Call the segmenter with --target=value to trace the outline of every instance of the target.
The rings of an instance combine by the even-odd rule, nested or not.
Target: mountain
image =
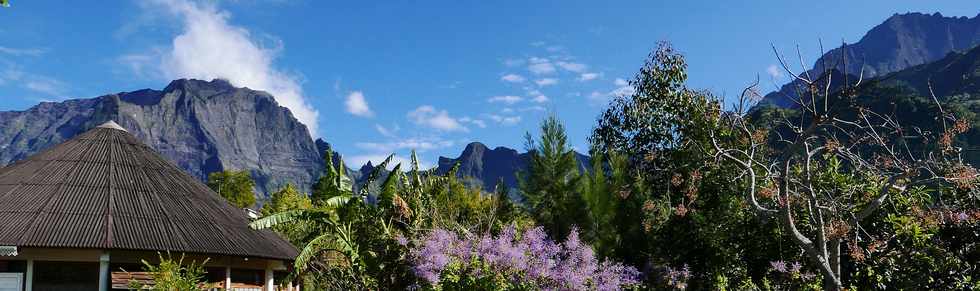
[[[878,80],[882,85],[903,87],[923,96],[928,96],[931,84],[933,93],[941,100],[949,100],[952,96],[962,95],[966,98],[980,98],[980,46],[965,52],[951,52],[938,61],[913,67],[890,74]]]
[[[59,143],[109,120],[114,120],[169,160],[199,179],[205,180],[208,173],[229,169],[248,170],[256,181],[258,193],[268,193],[287,183],[292,183],[306,192],[322,169],[322,156],[304,124],[299,123],[287,108],[279,106],[272,96],[265,92],[235,87],[223,80],[206,81],[182,79],[173,81],[162,91],[148,89],[106,95],[94,98],[42,103],[23,111],[0,111],[0,165],[5,165],[24,158],[38,151]]]
[[[809,72],[814,77],[824,72],[825,65],[850,75],[857,76],[861,74],[863,64],[865,78],[879,77],[911,67],[936,61],[955,51],[966,51],[980,44],[980,15],[971,18],[963,17],[946,17],[939,14],[908,13],[894,15],[870,30],[858,42],[830,50],[819,58]],[[801,83],[797,80],[782,86],[778,91],[767,94],[758,104],[765,106],[774,106],[786,108],[794,107],[791,98],[796,96],[795,88]],[[847,67],[841,63],[842,55],[847,61]],[[790,60],[795,57],[786,56]]]
[[[966,122],[967,131],[956,136],[952,142],[964,161],[974,166],[980,166],[980,46],[965,52],[952,52],[937,61],[908,68],[876,78],[865,80],[857,90],[854,99],[845,101],[850,109],[863,108],[878,113],[890,116],[910,132],[943,132],[944,128],[938,117],[941,111],[936,102],[938,100],[944,112]],[[761,107],[750,113],[753,118],[766,123],[785,112],[791,120],[799,111],[792,109],[785,109],[774,107]],[[909,143],[910,152],[918,152],[920,143]],[[842,79],[841,74],[834,69],[835,78]],[[841,103],[838,94],[831,97]],[[849,114],[856,114],[852,111],[845,110]],[[848,78],[856,78],[852,74]],[[934,92],[936,99],[932,98]]]
[[[527,170],[528,158],[528,153],[520,153],[516,150],[505,147],[490,149],[485,144],[474,142],[467,145],[461,154],[456,158],[439,157],[436,173],[445,174],[455,165],[459,163],[459,176],[465,178],[472,178],[474,183],[486,191],[493,191],[501,178],[509,188],[516,188],[518,184],[516,173]],[[579,162],[580,170],[588,170],[590,157],[576,152],[575,154]]]

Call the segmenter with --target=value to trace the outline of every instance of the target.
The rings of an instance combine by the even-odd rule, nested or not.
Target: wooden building
[[[298,252],[292,245],[271,231],[249,229],[245,211],[230,204],[199,181],[165,159],[117,124],[110,121],[60,144],[0,169],[0,291],[25,290],[108,290],[125,288],[128,280],[140,279],[141,260],[156,261],[160,253],[178,258],[186,254],[185,262],[207,260],[208,279],[221,290],[230,284],[233,290],[282,290],[293,289],[291,284],[276,285],[288,272],[288,268]]]

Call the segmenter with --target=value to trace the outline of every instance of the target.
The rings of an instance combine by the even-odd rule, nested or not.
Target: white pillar
[[[25,279],[25,291],[32,291],[33,286],[34,260],[32,259],[28,259],[26,263]]]
[[[225,284],[224,289],[227,290],[231,290],[231,266],[227,266],[225,269]]]
[[[265,291],[275,291],[275,289],[273,271],[271,264],[268,264],[265,270]]]
[[[99,260],[100,265],[99,270],[99,291],[109,291],[109,267],[110,255],[108,251],[104,251],[100,257]]]

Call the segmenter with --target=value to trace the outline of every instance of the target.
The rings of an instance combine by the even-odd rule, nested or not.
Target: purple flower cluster
[[[675,269],[671,267],[666,267],[667,279],[667,284],[672,288],[680,290],[685,290],[687,287],[687,281],[691,276],[690,267],[686,264],[680,269]]]
[[[780,273],[788,273],[792,274],[799,273],[802,268],[802,264],[795,261],[788,265],[785,261],[780,260],[778,261],[771,261],[770,264],[773,270]]]
[[[599,262],[590,246],[580,241],[577,230],[571,233],[564,243],[557,243],[549,239],[542,227],[536,227],[528,230],[519,236],[515,228],[511,227],[503,231],[496,237],[486,234],[479,236],[474,235],[461,237],[442,229],[437,229],[420,238],[411,250],[411,257],[416,275],[433,285],[438,285],[442,274],[447,271],[458,271],[465,275],[479,277],[500,275],[514,285],[531,285],[541,289],[562,290],[618,290],[625,286],[639,283],[640,274],[635,268],[610,261]]]
[[[776,271],[776,272],[785,273],[787,272],[787,267],[786,262],[785,262],[781,260],[777,261],[774,261],[770,262],[772,269]]]

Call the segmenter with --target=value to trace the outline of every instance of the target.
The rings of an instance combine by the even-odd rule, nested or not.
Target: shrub
[[[508,227],[495,237],[488,234],[459,236],[452,232],[442,229],[433,230],[415,242],[410,252],[410,257],[415,273],[430,289],[458,289],[471,288],[501,290],[547,289],[552,290],[619,290],[639,283],[640,274],[635,268],[607,260],[600,262],[596,257],[591,247],[579,240],[578,230],[574,228],[563,244],[550,240],[542,227],[531,228],[518,237],[518,231],[513,227]]]

